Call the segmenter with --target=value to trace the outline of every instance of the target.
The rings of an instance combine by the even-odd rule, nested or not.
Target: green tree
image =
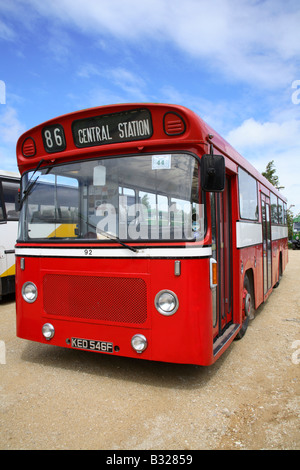
[[[293,236],[293,222],[294,216],[290,206],[287,210],[287,215],[288,233],[288,239],[291,240],[292,240]]]
[[[274,163],[274,159],[267,164],[265,172],[262,172],[262,174],[275,188],[279,190],[284,188],[284,187],[279,185],[279,179],[277,175],[276,174],[276,169]]]

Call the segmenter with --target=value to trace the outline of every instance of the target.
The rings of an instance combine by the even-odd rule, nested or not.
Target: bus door
[[[231,235],[231,186],[230,179],[227,175],[224,193],[211,193],[211,209],[212,231],[212,261],[217,261],[217,286],[212,288],[213,306],[213,330],[214,337],[220,336],[228,324],[232,322],[232,258]]]
[[[271,241],[271,229],[270,206],[270,198],[262,193],[261,196],[262,223],[263,252],[263,275],[264,295],[266,295],[268,291],[271,287],[272,281],[272,255],[271,248],[272,250]]]

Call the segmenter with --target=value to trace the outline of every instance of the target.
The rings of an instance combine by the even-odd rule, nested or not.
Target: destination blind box
[[[106,144],[148,139],[152,136],[153,130],[150,111],[146,109],[138,109],[116,113],[77,120],[72,123],[72,132],[75,145],[80,148],[102,145]]]

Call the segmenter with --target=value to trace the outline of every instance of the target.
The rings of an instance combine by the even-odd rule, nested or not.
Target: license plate
[[[113,353],[113,343],[95,340],[84,339],[80,338],[71,338],[71,346],[74,348],[80,349],[89,350],[100,352]]]

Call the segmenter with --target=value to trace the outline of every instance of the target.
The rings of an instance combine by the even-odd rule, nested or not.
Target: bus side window
[[[3,221],[4,219],[3,205],[2,198],[2,185],[0,181],[0,221]]]
[[[284,222],[284,217],[283,200],[282,202],[279,198],[278,200],[278,223],[282,225]]]
[[[277,200],[277,196],[275,196],[272,192],[270,196],[271,204],[271,222],[274,224],[278,224],[278,209]]]
[[[4,181],[2,181],[2,185],[4,197],[7,219],[10,220],[18,220],[19,216],[19,212],[16,211],[16,198],[18,194],[19,183]]]

